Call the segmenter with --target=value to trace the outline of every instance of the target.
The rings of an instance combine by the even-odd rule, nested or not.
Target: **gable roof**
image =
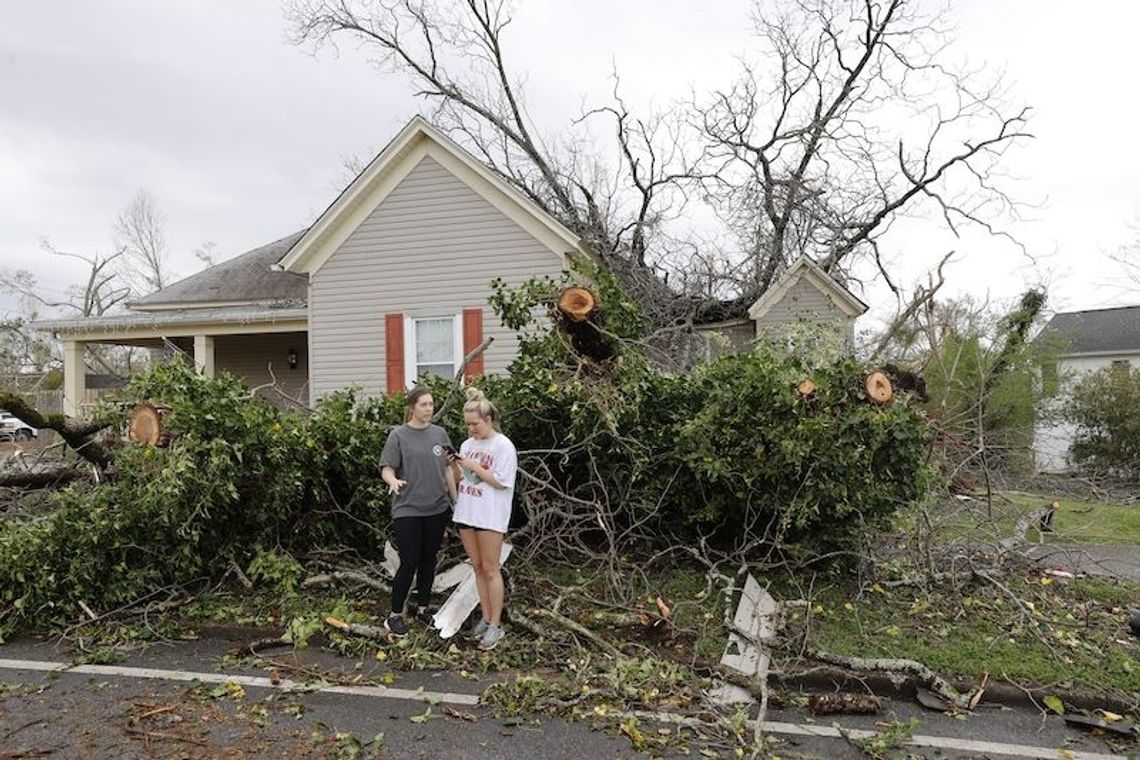
[[[312,274],[318,270],[372,211],[382,202],[425,156],[430,156],[491,204],[564,259],[567,253],[581,251],[581,239],[463,148],[420,116],[415,116],[321,215],[281,259],[278,266],[285,271]]]
[[[214,265],[194,275],[187,277],[130,304],[132,309],[138,311],[151,311],[178,308],[193,308],[257,302],[287,302],[303,304],[307,299],[307,277],[272,269],[273,265],[304,235],[304,230]]]
[[[782,300],[790,289],[798,282],[805,277],[835,303],[847,316],[858,317],[869,309],[868,305],[858,298],[807,257],[800,256],[774,285],[767,290],[748,310],[748,316],[753,320],[759,320],[774,306]]]
[[[1051,338],[1066,341],[1060,352],[1063,356],[1094,353],[1125,353],[1140,352],[1140,305],[1123,307],[1056,313],[1034,341]]]

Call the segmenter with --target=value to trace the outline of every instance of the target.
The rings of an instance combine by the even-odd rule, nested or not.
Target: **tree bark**
[[[42,488],[65,484],[80,479],[89,478],[89,473],[82,469],[71,467],[60,467],[47,470],[36,471],[24,470],[4,473],[0,473],[0,487],[9,488]]]
[[[88,461],[104,469],[110,464],[112,457],[109,451],[94,438],[94,434],[108,427],[108,423],[94,422],[79,420],[56,413],[44,415],[19,396],[7,391],[0,391],[0,409],[8,411],[32,427],[39,429],[50,429],[56,431],[75,452]]]

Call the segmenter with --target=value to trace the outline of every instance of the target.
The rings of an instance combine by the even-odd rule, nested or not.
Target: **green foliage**
[[[1046,391],[1037,379],[1042,367],[1050,363],[1059,347],[1047,339],[1028,343],[1027,333],[1045,305],[1045,294],[1037,289],[1025,292],[1016,306],[991,328],[985,328],[972,320],[949,326],[925,363],[923,374],[930,400],[926,408],[944,434],[944,443],[963,446],[962,455],[971,457],[984,448],[989,466],[1025,469],[1031,465],[1030,453],[1035,422]]]
[[[871,529],[884,526],[897,509],[920,496],[925,484],[924,460],[929,437],[925,425],[912,409],[901,403],[880,407],[863,402],[861,384],[866,368],[852,358],[841,359],[811,372],[817,390],[811,399],[798,398],[793,389],[808,369],[791,362],[778,363],[762,352],[750,355],[726,358],[693,372],[688,393],[700,389],[678,429],[678,453],[694,476],[703,499],[684,515],[689,520],[722,525],[735,532],[775,529],[774,538],[786,545],[826,551],[852,547]]]
[[[124,443],[115,452],[115,471],[99,486],[75,485],[54,495],[51,515],[33,524],[10,521],[0,527],[0,631],[29,618],[45,623],[73,618],[80,600],[97,609],[113,609],[165,586],[218,576],[231,562],[249,569],[254,578],[288,591],[300,581],[300,566],[277,547],[296,553],[320,546],[341,546],[375,552],[389,513],[377,484],[379,452],[390,423],[400,418],[401,401],[384,399],[358,403],[351,391],[329,397],[309,419],[275,409],[230,375],[208,380],[182,361],[157,366],[136,378],[124,393],[128,399],[160,401],[171,408],[163,422],[175,435],[169,449]],[[121,408],[109,406],[98,411],[100,419],[122,421]]]
[[[295,558],[290,555],[277,551],[258,548],[253,559],[248,568],[248,577],[255,582],[261,582],[285,592],[292,592],[296,590],[304,576],[304,568]]]
[[[928,481],[924,460],[929,438],[923,419],[904,403],[878,407],[866,403],[861,386],[867,368],[852,358],[835,359],[836,354],[764,346],[749,355],[725,357],[682,376],[662,372],[650,363],[637,342],[621,341],[615,359],[602,368],[574,357],[557,335],[546,330],[525,341],[507,379],[488,379],[485,390],[501,409],[505,431],[524,454],[524,466],[549,475],[557,489],[589,504],[606,488],[615,529],[644,525],[649,535],[689,541],[699,533],[732,543],[767,533],[774,544],[804,559],[853,546],[871,529],[885,524],[899,507],[919,496]],[[509,314],[516,319],[535,314],[543,296],[552,298],[561,287],[537,281],[517,291]],[[627,302],[618,292],[602,290],[601,302],[620,306],[605,313],[605,329],[632,333],[641,328],[638,315],[619,305]],[[798,398],[794,387],[809,373],[818,387],[812,399]],[[532,499],[541,506],[549,495],[532,491]]]
[[[1130,369],[1126,367],[1107,367],[1081,379],[1075,386],[1066,405],[1066,417],[1078,426],[1070,451],[1073,461],[1083,467],[1133,478],[1140,478],[1140,369]]]
[[[522,467],[542,480],[519,479],[518,516],[551,529],[569,525],[571,541],[543,543],[543,529],[530,533],[539,548],[573,545],[591,555],[599,548],[633,558],[666,542],[685,544],[701,536],[729,545],[766,537],[767,546],[804,561],[850,548],[924,488],[927,430],[920,416],[903,403],[878,408],[862,399],[861,380],[866,368],[850,357],[826,363],[764,351],[723,359],[682,376],[657,370],[633,337],[644,326],[635,306],[623,297],[612,279],[595,272],[591,285],[603,298],[607,340],[613,340],[614,356],[601,364],[580,359],[555,330],[535,326],[534,318],[560,287],[542,280],[512,292],[500,287],[495,302],[512,324],[529,330],[507,377],[484,377],[479,384],[501,409],[503,427],[521,452]],[[216,578],[235,563],[261,584],[292,595],[303,577],[301,558],[314,549],[354,550],[363,557],[379,557],[390,506],[378,475],[380,451],[391,427],[403,421],[403,396],[364,398],[351,389],[325,397],[308,417],[278,410],[253,394],[235,377],[205,378],[184,361],[158,365],[132,382],[126,399],[159,401],[171,408],[163,422],[175,435],[169,449],[124,443],[116,451],[111,477],[96,486],[76,485],[54,495],[54,510],[37,521],[9,521],[0,526],[0,634],[33,620],[42,627],[74,619],[80,601],[99,611],[111,610],[172,585]],[[454,403],[441,421],[457,442],[466,436],[460,403]],[[797,397],[794,386],[809,372],[818,388],[809,400]],[[445,379],[427,378],[439,406],[453,390]],[[122,407],[106,406],[98,415],[121,424]]]

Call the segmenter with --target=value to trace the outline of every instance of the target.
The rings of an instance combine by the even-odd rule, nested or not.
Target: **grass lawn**
[[[943,675],[979,678],[985,673],[1027,685],[1051,685],[1101,692],[1115,690],[1131,694],[1140,693],[1140,642],[1127,629],[1127,608],[1140,600],[1140,584],[1083,578],[1064,583],[1047,576],[1000,579],[1025,605],[1024,612],[998,586],[982,581],[925,590],[911,587],[887,589],[876,586],[859,597],[839,586],[824,590],[809,615],[805,611],[792,623],[808,627],[814,644],[836,653],[867,657],[905,657],[919,660]]]
[[[1126,505],[1062,498],[1057,500],[1061,506],[1054,517],[1053,532],[1043,535],[1047,543],[1140,544],[1140,505]],[[995,493],[992,506],[992,520],[989,506],[981,500],[955,502],[937,517],[936,529],[941,536],[948,538],[965,538],[971,536],[991,538],[995,536],[1002,537],[1011,535],[1018,520],[1027,513],[1041,508],[1053,501],[1053,497],[1019,492]],[[1035,542],[1038,537],[1036,530],[1030,529],[1027,537]]]

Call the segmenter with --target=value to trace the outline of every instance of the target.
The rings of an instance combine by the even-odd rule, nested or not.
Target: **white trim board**
[[[760,319],[772,308],[781,301],[790,289],[803,277],[807,277],[811,283],[826,296],[846,315],[853,318],[861,315],[867,311],[869,307],[839,284],[810,259],[801,256],[781,277],[778,281],[763,294],[748,310],[748,317],[754,321]]]

